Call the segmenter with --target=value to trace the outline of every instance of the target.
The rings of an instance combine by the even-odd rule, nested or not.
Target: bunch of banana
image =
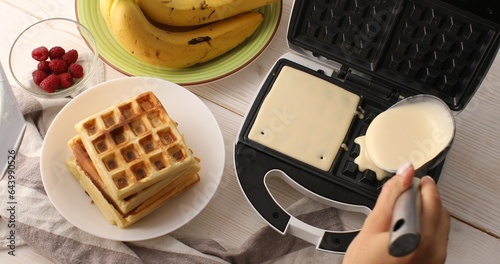
[[[189,26],[206,24],[220,20],[264,6],[279,0],[136,0],[147,17],[161,24],[176,26]]]
[[[100,0],[100,8],[104,19],[115,36],[126,50],[139,59],[151,65],[173,68],[187,67],[211,60],[233,49],[252,35],[263,21],[263,16],[260,12],[254,11],[241,12],[222,20],[218,20],[214,22],[184,31],[180,30],[165,30],[153,24],[143,12],[136,0]],[[219,0],[221,2],[235,2],[237,1]],[[170,1],[166,0],[162,2],[175,2],[174,0]]]

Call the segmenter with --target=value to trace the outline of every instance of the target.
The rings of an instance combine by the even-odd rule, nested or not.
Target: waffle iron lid
[[[463,109],[477,90],[488,71],[497,53],[500,41],[499,35],[500,23],[500,0],[443,0],[439,1],[385,0],[295,0],[291,15],[287,36],[290,47],[341,66],[338,77],[357,82],[361,85],[373,84],[373,90],[382,85],[404,97],[423,93],[437,96],[447,103],[452,110],[459,111]]]

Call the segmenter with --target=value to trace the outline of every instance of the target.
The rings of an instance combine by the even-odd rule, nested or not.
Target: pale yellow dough
[[[286,66],[281,71],[259,110],[255,121],[249,133],[249,139],[259,143],[293,158],[325,171],[329,170],[343,142],[347,132],[356,113],[360,98],[359,96],[320,78],[299,70]]]

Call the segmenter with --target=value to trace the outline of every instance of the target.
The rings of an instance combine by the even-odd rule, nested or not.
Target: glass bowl
[[[96,70],[98,62],[98,54],[96,42],[91,32],[84,26],[78,22],[70,19],[62,18],[52,18],[40,21],[30,26],[21,32],[12,45],[9,56],[9,64],[11,72],[16,82],[24,89],[35,96],[45,98],[57,98],[75,94],[80,91],[93,76]],[[40,88],[33,80],[32,74],[37,68],[39,62],[32,57],[32,50],[42,46],[50,50],[53,47],[57,46],[61,47],[66,51],[73,49],[77,50],[79,59],[75,62],[79,64],[83,67],[83,77],[73,79],[73,84],[67,88],[59,89],[50,93]],[[46,61],[50,61],[49,57]]]

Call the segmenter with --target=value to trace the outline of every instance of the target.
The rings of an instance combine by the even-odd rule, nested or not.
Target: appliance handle
[[[341,231],[331,231],[318,228],[304,222],[288,213],[285,209],[280,206],[272,195],[266,184],[266,179],[273,177],[277,177],[283,180],[295,189],[307,197],[314,200],[329,206],[343,210],[362,213],[362,214],[367,215],[371,212],[371,209],[365,206],[348,204],[325,198],[314,193],[300,185],[293,180],[283,171],[276,169],[272,169],[266,173],[263,179],[265,187],[268,193],[277,207],[278,206],[290,217],[287,225],[284,231],[280,231],[280,233],[284,234],[288,233],[316,245],[316,249],[330,252],[344,254],[352,241],[361,230]],[[274,226],[273,221],[268,221],[268,223]]]

